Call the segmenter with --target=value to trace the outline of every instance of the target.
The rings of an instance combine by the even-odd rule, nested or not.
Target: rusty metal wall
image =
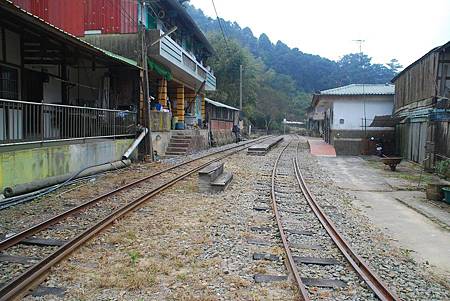
[[[82,36],[84,33],[84,1],[80,0],[13,0],[14,4],[18,5],[23,9],[39,17],[49,23],[65,31],[77,36]]]
[[[101,30],[102,34],[121,33],[133,33],[137,32],[138,16],[138,0],[13,0],[14,3],[23,9],[41,18],[49,23],[74,35],[79,36],[83,36],[86,30]]]
[[[85,4],[85,30],[101,30],[103,34],[120,33],[132,33],[137,32],[138,15],[137,8],[137,0],[84,0]]]

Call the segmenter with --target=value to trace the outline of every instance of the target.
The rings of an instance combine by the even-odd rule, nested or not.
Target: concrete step
[[[233,178],[233,174],[230,172],[224,172],[213,182],[211,184],[211,188],[216,191],[218,192],[220,191],[224,191],[231,182]]]
[[[174,138],[172,137],[169,142],[170,143],[185,143],[189,144],[191,140],[192,139],[188,139]]]
[[[216,162],[214,162],[202,169],[198,172],[199,178],[199,184],[202,185],[208,185],[212,182],[216,180],[223,172],[224,167],[224,163]]]
[[[186,155],[186,152],[166,152],[165,156],[182,156]]]
[[[179,152],[186,153],[187,149],[188,148],[178,147],[173,147],[169,145],[167,149],[166,148],[166,153],[169,152]]]
[[[171,142],[169,142],[168,147],[176,147],[187,148],[189,147],[189,143],[172,142]]]

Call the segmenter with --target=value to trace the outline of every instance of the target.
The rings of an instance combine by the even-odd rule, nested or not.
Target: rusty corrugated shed
[[[76,36],[83,36],[86,30],[101,30],[103,34],[118,33],[133,33],[137,32],[138,14],[138,0],[13,0],[14,4],[52,24]]]
[[[84,28],[83,24],[84,20],[84,4],[82,0],[13,0],[14,4],[46,21],[47,22],[72,34],[78,36],[82,36],[84,33]]]
[[[105,34],[112,33],[130,33],[137,32],[137,0],[84,0],[85,4],[85,30],[101,30],[101,32]]]

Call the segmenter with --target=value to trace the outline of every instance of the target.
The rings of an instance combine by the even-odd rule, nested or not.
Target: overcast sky
[[[336,60],[345,54],[359,51],[359,45],[352,40],[363,39],[363,52],[374,58],[372,62],[381,63],[386,63],[392,58],[397,58],[405,67],[433,48],[445,43],[450,40],[450,0],[295,0],[214,0],[220,17],[230,21],[236,21],[242,28],[249,27],[257,37],[262,33],[266,33],[274,44],[279,39],[291,47],[297,47],[302,51]],[[215,17],[211,0],[191,0],[190,3],[204,11],[206,15]]]

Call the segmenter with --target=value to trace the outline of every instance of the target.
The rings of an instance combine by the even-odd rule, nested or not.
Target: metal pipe
[[[91,167],[86,168],[74,176],[74,174],[67,174],[59,176],[56,176],[40,180],[34,181],[30,183],[15,185],[10,187],[6,187],[3,192],[6,197],[10,197],[18,195],[37,190],[44,187],[48,187],[66,181],[71,178],[74,179],[91,175],[111,170],[114,170],[132,165],[130,160],[122,160],[98,165]]]
[[[122,158],[124,160],[129,159],[129,158],[131,154],[136,148],[144,138],[147,134],[149,132],[148,128],[143,128],[142,132],[123,155]]]

